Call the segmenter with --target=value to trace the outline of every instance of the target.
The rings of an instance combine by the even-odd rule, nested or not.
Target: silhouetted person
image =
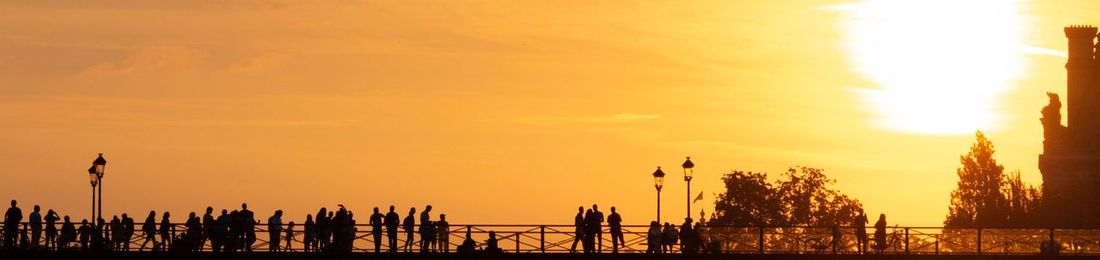
[[[135,224],[134,219],[129,217],[126,213],[122,214],[121,224],[124,233],[123,235],[122,249],[125,251],[129,251],[130,247],[130,242],[132,239],[135,229]]]
[[[282,210],[276,210],[274,214],[267,221],[269,237],[269,245],[268,247],[270,252],[275,252],[279,251],[279,245],[281,245],[280,241],[282,233],[282,222],[281,217],[283,213]]]
[[[315,218],[314,231],[315,229],[316,235],[314,238],[314,245],[313,247],[315,251],[323,251],[327,249],[328,240],[330,229],[330,225],[329,221],[328,212],[326,208],[322,207],[318,212]]]
[[[252,247],[256,239],[255,228],[256,222],[254,214],[252,211],[248,210],[246,203],[242,203],[242,209],[239,213],[239,217],[243,219],[243,224],[242,229],[244,236],[244,249],[249,252],[252,252]]]
[[[856,237],[857,247],[857,252],[861,254],[865,253],[866,251],[868,240],[866,230],[866,224],[869,222],[862,208],[855,218],[853,223],[854,231]]]
[[[295,229],[295,222],[291,221],[287,223],[287,227],[285,230],[285,240],[286,242],[284,250],[289,252],[292,251],[292,243],[295,237],[294,231]]]
[[[159,229],[159,233],[161,241],[160,245],[162,250],[166,251],[172,242],[171,229],[170,215],[167,211],[163,213],[162,218]]]
[[[304,235],[303,242],[305,252],[315,251],[314,247],[316,238],[316,225],[312,216],[312,215],[307,214],[307,217],[303,227]]]
[[[371,227],[371,234],[373,239],[375,251],[376,253],[380,252],[380,249],[382,241],[383,223],[384,215],[381,214],[378,207],[373,207],[373,214],[369,218],[369,224]]]
[[[123,238],[124,233],[123,230],[124,229],[119,218],[116,214],[109,223],[110,239],[110,248],[113,250],[121,248],[121,245]]]
[[[663,236],[662,230],[659,223],[656,221],[651,221],[650,226],[647,232],[647,248],[646,253],[648,254],[661,253],[661,244]]]
[[[681,246],[681,252],[684,254],[695,254],[698,250],[699,241],[698,240],[698,236],[693,227],[691,218],[686,218],[684,223],[680,228],[680,233],[679,231]]]
[[[187,251],[191,251],[198,252],[201,247],[202,238],[203,234],[203,227],[200,219],[195,212],[190,212],[188,218],[188,219],[185,223],[186,232],[185,236],[185,240],[187,240],[186,246],[180,247],[189,250]]]
[[[592,209],[585,210],[584,219],[584,232],[582,244],[583,252],[587,254],[595,252],[595,241],[596,237],[595,232],[595,228],[599,225],[595,222],[599,222]]]
[[[204,246],[206,241],[210,241],[211,245],[213,245],[213,238],[217,224],[216,225],[216,220],[213,214],[213,208],[208,205],[202,218],[202,224],[203,234],[199,241],[200,251]]]
[[[470,229],[468,226],[465,234],[465,238],[462,243],[457,249],[458,254],[468,254],[473,253],[476,248],[476,242],[472,239]]]
[[[570,253],[575,253],[577,244],[579,241],[583,241],[585,238],[585,226],[584,215],[585,211],[582,205],[581,207],[578,207],[578,212],[574,218],[574,224],[575,230],[574,235],[574,239],[570,249]]]
[[[33,210],[28,216],[28,219],[31,231],[30,244],[30,248],[35,248],[39,247],[43,228],[43,223],[39,205],[34,205]]]
[[[884,214],[880,214],[879,220],[875,223],[875,232],[874,236],[876,244],[875,249],[876,253],[882,253],[887,246],[886,241],[886,229],[887,223]]]
[[[57,248],[62,249],[68,249],[71,243],[75,242],[78,235],[77,230],[75,226],[71,221],[69,216],[64,216],[64,218],[59,238],[58,239]]]
[[[52,209],[47,211],[46,215],[44,216],[45,226],[44,228],[45,232],[45,247],[48,249],[54,248],[54,249],[58,248],[57,238],[58,232],[56,226],[56,222],[61,219],[56,212],[55,213]]]
[[[89,250],[90,246],[90,240],[94,232],[95,232],[91,225],[88,223],[87,219],[83,219],[81,227],[79,229],[79,239],[81,250]]]
[[[486,253],[493,254],[502,253],[503,251],[498,245],[498,240],[496,239],[496,235],[494,231],[489,231],[489,237],[485,244],[486,244],[486,250],[485,248]]]
[[[398,227],[400,224],[400,219],[398,215],[395,211],[395,208],[392,204],[389,208],[389,211],[386,215],[384,219],[384,224],[386,228],[387,238],[390,252],[397,252],[398,242]]]
[[[678,232],[675,227],[671,224],[665,221],[664,226],[664,231],[663,229],[664,236],[662,245],[665,247],[663,251],[668,253],[672,253],[675,246],[678,242]]]
[[[105,249],[109,246],[109,239],[107,236],[107,226],[105,218],[100,217],[96,222],[95,227],[95,231],[92,237],[92,242],[91,244],[92,250],[97,251]]]
[[[232,221],[226,209],[222,209],[220,214],[215,220],[215,227],[211,241],[212,250],[215,252],[221,252],[226,251],[226,245],[229,241],[229,227]]]
[[[449,224],[446,220],[446,214],[440,214],[440,219],[436,224],[436,228],[438,239],[439,248],[441,252],[449,253],[450,246],[449,241]]]
[[[621,216],[616,212],[616,208],[613,206],[611,209],[611,214],[607,218],[607,222],[610,230],[613,247],[613,253],[618,253],[618,249],[620,245],[625,246],[625,242],[624,237],[622,230],[621,224],[622,220]]]
[[[404,219],[402,223],[402,227],[405,231],[406,235],[406,240],[404,244],[404,252],[412,252],[412,247],[414,242],[415,224],[415,219],[414,217],[416,212],[415,208],[410,208],[408,215]]]
[[[594,225],[592,231],[594,235],[594,240],[597,242],[596,249],[597,252],[602,253],[602,236],[603,232],[602,228],[602,224],[605,220],[604,215],[601,211],[598,210],[598,206],[594,203],[592,206],[593,215],[595,219],[592,224]]]
[[[17,200],[11,200],[11,207],[6,212],[4,218],[4,247],[10,249],[14,249],[18,238],[19,227],[18,226],[23,217],[21,209],[17,207]]]
[[[420,252],[430,252],[430,244],[435,240],[430,238],[430,233],[432,228],[432,224],[430,218],[431,205],[427,205],[424,210],[420,215],[420,228],[419,230],[421,238],[420,243]]]

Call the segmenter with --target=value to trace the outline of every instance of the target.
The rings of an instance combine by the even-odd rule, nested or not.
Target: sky
[[[955,170],[979,128],[996,144],[998,160],[1036,186],[1041,182],[1036,160],[1041,150],[1040,110],[1046,103],[1045,92],[1065,93],[1065,25],[1100,24],[1100,5],[1089,1],[891,1],[887,0],[663,1],[259,1],[119,1],[17,0],[0,3],[0,158],[4,170],[0,198],[18,199],[25,209],[36,203],[78,219],[88,217],[90,190],[86,170],[97,153],[105,153],[104,215],[170,210],[175,217],[210,206],[233,209],[245,202],[262,217],[279,208],[298,221],[323,206],[347,205],[355,213],[396,204],[400,211],[429,204],[453,223],[568,224],[577,205],[616,206],[627,224],[644,224],[656,214],[652,172],[660,165],[669,176],[662,194],[662,220],[682,219],[687,197],[679,166],[687,155],[697,164],[691,192],[706,195],[691,210],[710,213],[724,173],[741,170],[778,174],[793,166],[819,167],[836,180],[835,188],[860,200],[869,214],[885,213],[893,225],[940,226],[956,179]]]

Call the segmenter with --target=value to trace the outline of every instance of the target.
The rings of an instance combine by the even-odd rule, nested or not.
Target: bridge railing
[[[867,228],[866,252],[886,254],[1039,254],[1045,244],[1056,244],[1062,254],[1100,255],[1100,229],[1019,229],[912,227],[887,227],[882,234],[875,235],[875,228]],[[712,252],[751,254],[786,253],[803,254],[856,254],[860,252],[856,229],[848,226],[833,227],[794,226],[780,227],[721,226],[704,226],[699,231],[703,249]],[[436,251],[443,251],[446,244],[453,253],[469,233],[479,249],[484,247],[490,231],[495,232],[499,247],[506,252],[541,253],[563,253],[572,251],[576,238],[575,227],[571,225],[509,224],[451,224],[445,233],[447,238],[439,240]],[[624,225],[622,229],[624,243],[618,247],[621,253],[645,253],[649,245],[648,225]],[[351,250],[357,252],[374,252],[374,238],[369,225],[359,224],[354,226]],[[283,239],[277,248],[288,251],[305,251],[304,235],[302,225],[296,225],[290,248],[286,248],[285,233],[278,235]],[[266,224],[256,224],[256,241],[251,246],[252,251],[268,251],[271,245]],[[420,233],[414,232],[410,249],[405,247],[407,236],[403,229],[397,233],[398,251],[420,252]],[[610,229],[605,226],[597,244],[601,252],[608,253],[613,250]],[[130,251],[141,250],[145,238],[139,228],[126,239]],[[34,237],[28,223],[21,223],[17,229],[18,244],[22,245],[22,236]],[[172,224],[170,236],[181,237],[186,229],[182,223]],[[380,251],[389,251],[384,231]],[[79,240],[68,245],[70,249],[80,249]],[[209,241],[205,241],[201,249],[208,251],[212,249]],[[575,248],[580,251],[583,245],[577,241]],[[48,249],[44,247],[25,246],[30,249]],[[678,243],[670,251],[679,252]],[[105,233],[113,232],[108,227]],[[121,246],[112,250],[123,250]]]

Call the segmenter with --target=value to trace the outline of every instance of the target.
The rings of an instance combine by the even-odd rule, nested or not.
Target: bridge
[[[845,258],[871,255],[890,258],[932,257],[938,259],[986,257],[1033,257],[1043,253],[1044,244],[1058,246],[1057,256],[1100,257],[1100,229],[1008,229],[921,227],[888,226],[886,242],[879,252],[858,254],[855,229],[851,227],[792,226],[774,227],[730,226],[703,226],[699,232],[704,244],[709,245],[702,254],[728,255],[735,254],[746,258],[787,256]],[[455,250],[469,232],[479,248],[483,248],[490,231],[496,232],[498,243],[506,254],[517,254],[539,258],[532,255],[564,255],[569,252],[575,238],[573,225],[510,224],[451,224],[449,230],[450,253]],[[621,246],[619,255],[640,255],[646,253],[648,225],[623,225],[625,244]],[[358,224],[353,229],[354,239],[349,253],[369,255],[402,255],[398,254],[375,254],[370,225]],[[4,250],[9,254],[21,254],[26,256],[101,253],[81,251],[77,241],[67,250],[45,249],[26,246]],[[149,248],[141,249],[141,242],[145,240],[139,229],[128,240],[129,250],[121,247],[110,249],[109,253],[136,257],[160,254],[165,252],[151,252]],[[251,248],[251,252],[242,254],[261,256],[268,253],[269,246],[266,225],[258,224],[256,231],[256,241]],[[301,239],[305,236],[299,227],[290,248],[277,254],[286,256],[320,254],[306,251]],[[609,231],[605,226],[602,240],[602,255],[610,254],[612,245]],[[171,231],[173,238],[182,235],[186,229],[182,223],[175,223]],[[27,222],[19,226],[21,234],[29,233]],[[207,241],[201,248],[202,254],[212,249]],[[399,246],[404,244],[405,234],[398,234]],[[412,251],[419,251],[418,243],[413,243]],[[428,253],[422,255],[449,255],[446,253]],[[386,243],[382,243],[382,252],[387,250]],[[677,255],[678,247],[674,247],[672,255]],[[872,234],[870,245],[875,245]]]

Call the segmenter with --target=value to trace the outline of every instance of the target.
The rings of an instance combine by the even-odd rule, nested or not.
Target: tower
[[[1064,28],[1068,43],[1066,106],[1067,116],[1067,126],[1061,126],[1060,109],[1062,105],[1056,94],[1050,94],[1050,103],[1042,111],[1042,122],[1044,130],[1044,151],[1039,156],[1039,167],[1043,177],[1043,190],[1044,218],[1051,227],[1100,227],[1100,188],[1100,158],[1100,118],[1100,87],[1100,67],[1097,62],[1098,57],[1096,41],[1098,28],[1090,26],[1071,26]]]

